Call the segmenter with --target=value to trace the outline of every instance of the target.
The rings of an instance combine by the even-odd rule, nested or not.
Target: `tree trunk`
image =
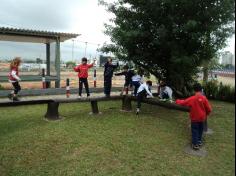
[[[206,64],[203,68],[203,83],[205,84],[208,80],[208,75],[209,69],[207,65]]]

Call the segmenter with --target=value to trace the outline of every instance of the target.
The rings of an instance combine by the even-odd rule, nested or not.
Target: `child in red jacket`
[[[194,85],[194,87],[195,95],[188,98],[184,100],[176,100],[176,104],[177,104],[190,107],[190,115],[191,123],[192,143],[192,148],[195,150],[199,150],[199,149],[202,145],[202,138],[204,122],[212,110],[211,106],[208,101],[206,97],[202,95],[202,86],[198,83]]]
[[[88,70],[93,67],[94,63],[95,65],[95,59],[94,62],[91,64],[87,64],[87,58],[83,57],[85,58],[82,58],[82,64],[79,65],[74,68],[74,71],[77,72],[78,72],[79,82],[79,96],[81,99],[82,93],[83,83],[84,85],[86,90],[87,96],[88,98],[90,95],[88,81]]]
[[[17,98],[18,93],[21,89],[21,87],[19,83],[19,81],[21,81],[20,77],[19,76],[19,67],[21,63],[22,62],[20,57],[17,57],[13,59],[10,65],[10,72],[8,76],[9,76],[9,82],[13,85],[14,89],[14,91],[10,92],[12,93],[8,95],[8,97],[9,99],[15,101],[19,101],[18,96]]]

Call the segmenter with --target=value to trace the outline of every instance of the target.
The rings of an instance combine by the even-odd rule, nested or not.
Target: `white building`
[[[221,63],[221,64],[226,65],[234,65],[235,67],[235,57],[231,52],[227,51],[226,51],[222,54]]]

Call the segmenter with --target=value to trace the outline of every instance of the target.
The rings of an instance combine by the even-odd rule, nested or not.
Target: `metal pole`
[[[74,62],[74,40],[72,40],[73,44],[72,45],[72,59]]]
[[[45,69],[43,67],[42,72],[42,85],[43,89],[46,89],[46,82],[45,73]]]
[[[66,97],[69,98],[70,96],[70,79],[68,77],[66,80]]]
[[[85,58],[87,54],[87,46],[88,42],[85,42]]]

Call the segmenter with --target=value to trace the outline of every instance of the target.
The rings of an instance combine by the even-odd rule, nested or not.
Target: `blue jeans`
[[[202,138],[203,130],[204,123],[202,122],[191,122],[191,126],[192,138],[192,143],[193,145],[197,145],[202,142]]]
[[[136,81],[132,81],[132,85],[134,86],[134,96],[138,95],[137,94],[138,89],[140,86],[140,82]]]

